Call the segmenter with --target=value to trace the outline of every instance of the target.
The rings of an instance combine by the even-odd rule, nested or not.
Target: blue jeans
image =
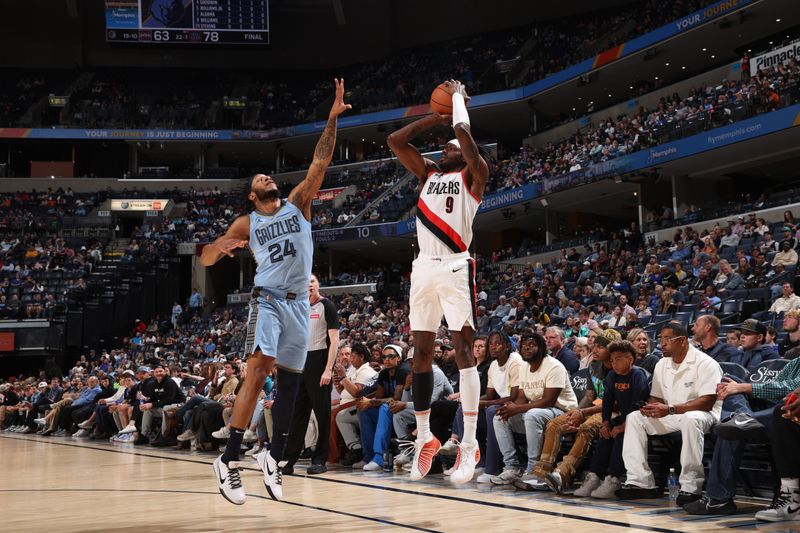
[[[713,454],[706,486],[707,495],[711,498],[718,500],[728,500],[734,498],[736,487],[736,478],[735,473],[738,468],[746,441],[717,438]],[[723,404],[723,414],[744,413],[749,414],[766,427],[768,431],[771,429],[774,406],[754,413],[747,400],[747,396],[743,394],[735,394],[726,398]]]
[[[499,449],[502,454],[505,468],[521,468],[516,451],[514,433],[524,433],[526,437],[527,449],[527,472],[532,472],[535,468],[539,458],[543,442],[543,435],[545,427],[549,421],[563,414],[563,411],[557,408],[535,408],[514,416],[507,421],[503,421],[500,417],[494,417],[493,421],[494,429]]]
[[[497,411],[502,406],[498,405],[488,406],[485,412],[487,427],[487,432],[486,453],[481,457],[481,461],[485,469],[485,473],[489,475],[495,475],[500,474],[502,462],[502,456],[500,452],[493,422]]]
[[[392,434],[393,424],[393,416],[387,404],[383,404],[377,408],[370,408],[359,412],[363,458],[365,462],[373,461],[379,465],[383,466],[383,451],[389,447]]]

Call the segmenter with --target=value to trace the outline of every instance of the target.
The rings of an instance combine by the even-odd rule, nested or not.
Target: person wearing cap
[[[761,441],[772,434],[775,407],[783,402],[785,397],[800,387],[800,359],[794,359],[781,369],[773,379],[760,383],[740,383],[726,376],[717,387],[717,395],[723,402],[723,421],[713,429],[717,436],[704,497],[700,500],[684,506],[684,510],[690,514],[699,515],[721,515],[734,514],[737,508],[734,502],[735,490],[737,481],[736,477],[742,457],[742,450],[749,439]]]
[[[765,344],[767,329],[765,324],[753,318],[743,321],[740,327],[741,333],[740,341],[742,349],[738,351],[729,358],[728,362],[736,363],[746,368],[749,372],[753,372],[765,361],[778,358],[778,354],[775,352],[773,347]]]
[[[592,356],[593,361],[589,367],[589,378],[584,394],[577,407],[557,417],[548,423],[544,436],[544,442],[539,460],[533,473],[539,484],[545,483],[559,495],[564,487],[569,486],[574,478],[594,439],[598,436],[602,423],[601,409],[606,375],[611,368],[609,346],[612,342],[621,340],[621,335],[617,330],[609,329],[597,335],[593,343]],[[558,465],[554,467],[561,445],[562,435],[577,432],[574,444]]]
[[[699,499],[705,475],[702,461],[704,437],[719,420],[722,402],[717,400],[716,389],[724,373],[716,361],[691,345],[686,327],[679,321],[670,321],[661,330],[659,339],[664,357],[657,363],[653,376],[651,392],[647,403],[637,411],[631,412],[626,418],[623,445],[623,454],[627,475],[626,484],[616,491],[616,496],[622,499],[656,498],[661,494],[649,465],[647,455],[647,435],[661,435],[680,431],[682,435],[680,487],[677,503],[683,505]]]
[[[53,377],[49,385],[44,381],[39,383],[37,388],[38,394],[29,411],[26,420],[27,427],[22,433],[32,433],[36,432],[36,418],[53,403],[61,399],[62,390],[59,384],[60,382],[59,377]]]

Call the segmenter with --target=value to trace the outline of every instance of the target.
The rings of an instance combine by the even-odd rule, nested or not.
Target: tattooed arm
[[[316,146],[312,162],[307,172],[306,178],[294,188],[289,195],[288,200],[302,211],[307,220],[311,221],[311,204],[321,185],[328,167],[332,158],[336,140],[337,117],[346,110],[351,109],[352,105],[343,103],[344,91],[344,80],[335,79],[336,93],[326,126]]]

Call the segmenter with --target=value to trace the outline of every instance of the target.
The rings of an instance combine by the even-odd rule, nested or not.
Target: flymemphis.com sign
[[[793,58],[800,60],[800,40],[790,44],[770,51],[750,59],[750,71],[753,75],[760,69],[768,68],[787,63]]]

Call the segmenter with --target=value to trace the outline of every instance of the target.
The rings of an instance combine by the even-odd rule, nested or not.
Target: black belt
[[[274,298],[290,300],[294,300],[297,298],[297,294],[293,292],[288,292],[284,293],[281,291],[277,291],[263,287],[256,286],[252,288],[251,297],[255,298],[261,295],[262,292],[264,292],[263,296],[267,299]]]

